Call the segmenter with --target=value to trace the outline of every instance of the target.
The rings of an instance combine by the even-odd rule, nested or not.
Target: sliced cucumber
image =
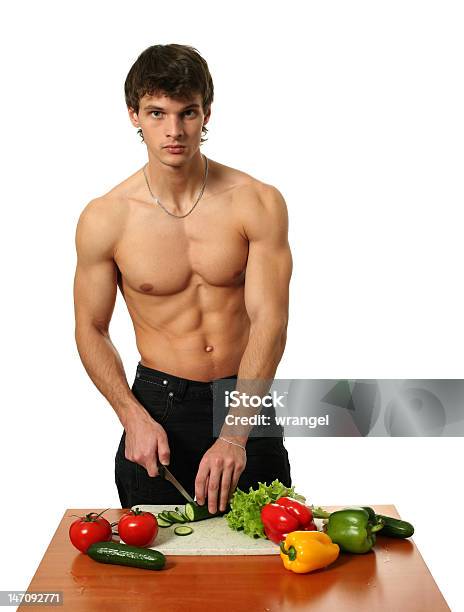
[[[176,512],[185,518],[185,520],[190,520],[186,514],[185,515],[185,511],[186,505],[182,506],[184,507],[177,507],[175,508],[175,512]]]
[[[190,519],[188,517],[185,513],[185,506],[182,508],[176,507],[175,509],[175,513],[179,514],[183,519],[184,522],[189,522]]]
[[[180,525],[176,527],[175,526],[174,533],[177,535],[182,536],[189,535],[193,533],[193,529],[191,527],[184,525]]]
[[[177,512],[173,511],[167,511],[166,514],[166,520],[170,520],[171,522],[178,523],[184,523],[185,521],[182,515]]]
[[[167,516],[166,512],[162,512],[158,514],[157,517],[158,521],[160,518],[161,520],[169,523],[171,524],[174,522]]]
[[[172,525],[172,522],[169,521],[169,522],[162,518],[158,516],[157,519],[158,526],[163,528],[168,527]]]
[[[223,515],[225,513],[219,511],[214,514],[212,514],[209,512],[207,504],[201,506],[194,502],[188,502],[185,506],[185,514],[189,521],[197,521],[215,517]]]

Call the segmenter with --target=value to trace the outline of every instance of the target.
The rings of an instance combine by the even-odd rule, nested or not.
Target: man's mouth
[[[181,146],[183,147],[175,146],[177,147],[171,147],[167,146],[169,147],[165,147],[170,154],[181,154],[184,152],[185,148],[185,147]]]

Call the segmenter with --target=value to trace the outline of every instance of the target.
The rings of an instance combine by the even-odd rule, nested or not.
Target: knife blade
[[[194,500],[184,488],[177,480],[167,468],[167,467],[163,465],[158,461],[157,462],[158,470],[161,477],[171,482],[174,486],[181,494],[186,500],[195,504]]]

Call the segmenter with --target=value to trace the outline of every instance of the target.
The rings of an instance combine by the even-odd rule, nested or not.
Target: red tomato
[[[109,522],[99,514],[93,512],[78,518],[70,525],[69,532],[69,536],[72,543],[76,548],[82,552],[86,553],[90,545],[97,542],[109,541],[112,537],[112,529]]]
[[[152,513],[139,510],[139,507],[124,514],[120,519],[118,525],[118,532],[121,539],[125,543],[129,545],[140,546],[150,546],[154,541],[158,533],[158,523],[156,518]]]

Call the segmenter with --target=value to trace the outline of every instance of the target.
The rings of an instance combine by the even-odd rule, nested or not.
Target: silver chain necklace
[[[157,197],[153,195],[148,180],[146,173],[146,168],[148,164],[143,167],[143,172],[147,186],[151,196],[154,200],[165,212],[171,216],[178,218],[184,218],[192,213],[192,212],[198,203],[203,194],[206,184],[208,173],[208,158],[202,154],[205,161],[205,172],[203,184],[199,194],[195,202],[190,210],[186,214],[182,215],[177,215],[167,210]]]

